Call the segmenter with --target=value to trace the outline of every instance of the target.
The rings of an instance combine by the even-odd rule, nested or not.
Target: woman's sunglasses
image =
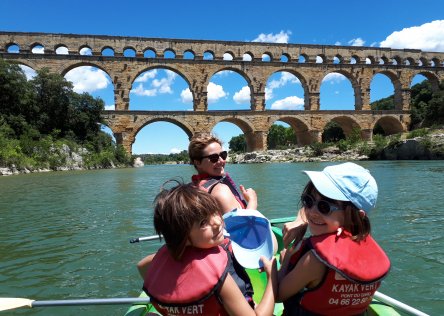
[[[324,215],[329,215],[332,211],[336,211],[341,209],[341,208],[329,202],[324,200],[320,200],[316,201],[311,196],[307,194],[303,194],[302,196],[301,194],[301,202],[303,206],[307,208],[311,208],[315,205],[316,205],[319,212]]]
[[[201,159],[208,158],[212,164],[218,162],[219,158],[219,157],[223,159],[221,160],[226,160],[226,159],[228,155],[227,151],[223,151],[218,154],[217,153],[205,156],[202,156]]]

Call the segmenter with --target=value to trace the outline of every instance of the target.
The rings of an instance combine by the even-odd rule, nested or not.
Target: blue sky
[[[372,2],[346,1],[286,1],[274,2],[258,0],[252,1],[161,1],[135,0],[127,2],[121,1],[95,1],[1,0],[0,5],[0,31],[64,33],[195,39],[268,42],[408,48],[416,48],[428,51],[444,51],[444,0],[403,1],[388,0]],[[130,97],[130,109],[161,110],[192,110],[186,83],[176,74],[159,69],[155,71],[144,73],[136,79]],[[147,125],[137,136],[133,148],[133,153],[165,153],[176,152],[187,148],[188,140],[186,134],[177,126],[163,121]],[[212,77],[209,88],[209,110],[226,109],[249,109],[249,91],[243,78],[232,72],[221,72]],[[272,76],[267,83],[266,109],[301,109],[303,93],[297,78],[287,73],[280,73]],[[111,78],[93,68],[81,68],[68,73],[66,78],[74,83],[77,92],[86,91],[105,100],[106,108],[113,109],[114,103]],[[353,94],[350,83],[338,74],[325,78],[321,88],[321,109],[353,109]],[[386,76],[377,75],[371,83],[371,102],[393,94],[393,86]],[[241,134],[241,129],[230,123],[219,123],[213,131],[224,140],[226,148],[231,137]],[[418,75],[414,83],[424,80]]]

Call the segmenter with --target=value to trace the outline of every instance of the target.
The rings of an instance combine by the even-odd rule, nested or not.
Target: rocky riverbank
[[[241,154],[230,154],[229,162],[234,163],[264,163],[287,162],[301,162],[324,161],[345,161],[368,160],[368,156],[359,154],[357,151],[351,150],[345,152],[341,152],[335,147],[326,148],[320,156],[316,156],[311,148],[307,146],[299,148],[280,150],[273,150],[252,152]]]
[[[311,162],[316,161],[320,162],[329,161],[348,161],[371,160],[431,160],[444,159],[444,132],[440,132],[420,137],[416,137],[411,139],[400,139],[392,142],[380,150],[376,150],[374,143],[368,143],[365,149],[361,146],[345,151],[341,151],[337,146],[327,147],[317,152],[309,146],[291,149],[262,151],[239,154],[230,154],[229,162],[234,163],[268,163],[279,162],[283,163],[288,162]]]
[[[0,166],[0,176],[16,175],[20,174],[39,173],[55,171],[84,170],[104,169],[108,169],[124,167],[129,167],[115,164],[112,159],[108,159],[99,165],[91,165],[86,163],[87,157],[89,153],[87,149],[83,148],[79,148],[75,151],[71,150],[71,148],[65,144],[60,147],[54,147],[51,153],[57,159],[57,166],[47,166],[39,168],[21,167],[23,168],[18,167],[14,164],[10,166]],[[140,166],[141,162],[135,161],[134,167]]]

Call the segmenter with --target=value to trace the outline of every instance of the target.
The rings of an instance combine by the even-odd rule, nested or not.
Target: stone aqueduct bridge
[[[436,90],[444,75],[444,53],[425,52],[413,49],[398,49],[363,47],[240,42],[85,35],[34,33],[0,32],[0,58],[26,65],[36,70],[47,67],[50,71],[64,75],[73,68],[81,66],[91,66],[99,68],[109,75],[114,85],[115,111],[103,111],[103,118],[114,134],[118,143],[122,144],[130,153],[137,133],[146,125],[158,121],[170,122],[182,128],[189,137],[198,133],[209,133],[218,122],[234,122],[246,135],[248,151],[266,149],[266,139],[269,128],[277,120],[287,122],[296,132],[298,144],[303,145],[321,140],[322,132],[326,124],[331,121],[338,122],[347,136],[355,127],[361,129],[362,139],[371,140],[373,127],[378,123],[388,135],[406,130],[410,121],[410,88],[413,77],[418,74],[425,76]],[[168,69],[180,75],[188,84],[193,97],[193,111],[129,111],[130,91],[135,80],[141,73],[154,68]],[[213,74],[223,70],[231,70],[244,77],[250,89],[251,101],[250,110],[234,111],[208,111],[207,87]],[[272,74],[281,71],[289,72],[300,80],[304,93],[304,110],[298,111],[265,110],[265,88],[267,80]],[[320,111],[320,88],[323,77],[332,72],[340,73],[349,79],[354,92],[355,109],[347,111]],[[395,110],[387,111],[371,111],[370,106],[370,83],[375,74],[385,74],[394,85]],[[86,47],[92,54],[84,55],[79,52]],[[44,49],[43,53],[34,53],[36,48]],[[69,53],[58,54],[61,47]],[[112,51],[112,56],[103,52]],[[148,57],[145,52],[150,52],[152,56]],[[231,56],[228,61],[224,56]]]

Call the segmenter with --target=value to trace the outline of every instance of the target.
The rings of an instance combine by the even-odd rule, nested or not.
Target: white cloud
[[[336,41],[334,45],[339,46],[342,44],[340,43],[342,42],[338,41],[337,42]]]
[[[78,93],[88,92],[89,93],[94,92],[94,91],[107,88],[107,87],[110,82],[106,73],[99,69],[94,68],[89,66],[82,66],[73,69],[66,74],[65,78],[73,83],[74,88],[73,90]]]
[[[139,84],[135,89],[131,89],[130,93],[133,93],[139,96],[149,96],[147,97],[156,96],[157,94],[157,90],[155,89],[144,89],[143,85],[144,84],[140,83]]]
[[[115,110],[115,105],[114,104],[112,105],[105,105],[105,110]]]
[[[210,82],[208,85],[207,89],[207,93],[208,103],[216,103],[220,99],[225,97],[228,96],[228,93],[227,93],[223,90],[223,86],[215,84],[216,83]]]
[[[185,88],[187,89],[182,90],[180,95],[182,103],[188,103],[193,101],[193,97],[191,92],[189,88]]]
[[[348,44],[352,46],[362,46],[366,43],[365,42],[362,38],[358,37],[358,38],[350,40],[349,42],[348,40]]]
[[[169,70],[165,70],[166,77],[160,78],[155,78],[158,74],[156,70],[151,70],[153,71],[148,71],[144,73],[134,81],[140,84],[135,88],[134,88],[129,92],[135,94],[139,96],[149,96],[147,97],[156,96],[159,94],[172,94],[173,92],[172,86],[177,76],[177,74]],[[146,83],[152,88],[146,89],[143,84],[143,83]],[[149,85],[147,82],[151,79],[153,79]]]
[[[284,71],[280,73],[281,75],[279,79],[277,80],[271,80],[271,81],[267,83],[267,85],[265,89],[266,96],[266,100],[272,99],[273,97],[273,90],[279,88],[286,86],[288,84],[300,84],[300,82],[298,78],[292,74]]]
[[[44,48],[45,47],[37,46],[31,49],[32,53],[37,54],[44,54]]]
[[[223,56],[223,60],[233,60],[233,56],[229,53],[224,53]]]
[[[69,53],[68,48],[63,46],[59,47],[56,50],[56,54],[64,55],[68,55]]]
[[[157,70],[155,69],[153,70],[147,71],[142,74],[142,75],[137,77],[135,81],[136,82],[146,82],[150,79],[151,79],[155,78],[157,74]]]
[[[271,109],[276,110],[302,110],[304,107],[304,101],[303,99],[296,96],[292,96],[279,100],[275,101],[271,106]]]
[[[247,105],[250,101],[250,88],[247,86],[243,86],[240,91],[236,92],[233,97],[233,100],[238,104],[243,104],[247,103]]]
[[[152,86],[156,89],[157,89],[159,93],[164,94],[166,93],[171,94],[173,93],[171,86],[174,82],[174,81],[177,76],[177,74],[171,71],[167,70],[165,71],[167,76],[164,78],[158,79],[154,79],[152,82]]]
[[[243,54],[243,59],[241,60],[246,61],[252,61],[252,56],[249,54]]]
[[[260,42],[279,43],[287,43],[289,42],[289,38],[292,33],[291,31],[287,31],[285,32],[281,30],[281,32],[277,34],[270,33],[268,34],[261,33],[257,38],[252,41],[253,42]]]
[[[178,154],[179,153],[183,151],[177,148],[172,148],[170,151],[170,153],[174,154]]]
[[[81,49],[79,53],[81,55],[86,55],[91,56],[92,54],[92,50],[90,48],[86,47],[85,47]]]
[[[273,89],[269,88],[268,85],[265,88],[265,100],[269,100],[273,98],[274,97],[273,93]]]
[[[23,65],[19,65],[22,70],[24,73],[28,81],[34,78],[36,75],[37,74],[35,70],[27,66]]]
[[[346,77],[343,75],[342,74],[333,72],[328,74],[323,78],[322,82],[328,82],[328,80],[331,84],[335,84],[340,82],[341,81],[346,80]]]
[[[415,26],[408,28],[404,28],[403,30],[394,32],[388,36],[385,40],[380,43],[380,47],[401,48],[405,48],[420,49],[426,51],[444,52],[444,20],[437,20],[423,24],[419,26]]]

